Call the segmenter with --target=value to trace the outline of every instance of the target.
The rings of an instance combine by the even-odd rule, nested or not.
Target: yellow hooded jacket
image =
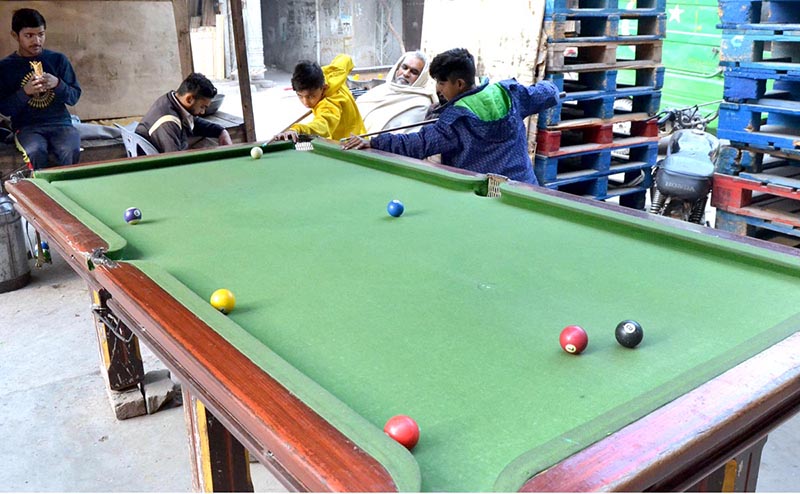
[[[353,97],[346,84],[347,77],[354,66],[351,56],[340,54],[334,58],[330,65],[322,67],[323,72],[328,87],[322,99],[312,110],[314,117],[310,123],[306,124],[299,123],[293,125],[289,128],[301,134],[317,135],[322,137],[336,140],[347,137],[351,134],[362,134],[366,133],[363,120]]]

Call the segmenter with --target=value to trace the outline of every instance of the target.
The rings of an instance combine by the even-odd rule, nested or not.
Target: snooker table
[[[195,488],[205,490],[249,490],[248,453],[272,469],[288,488],[318,491],[662,490],[755,488],[760,452],[769,431],[797,412],[800,405],[800,257],[796,250],[556,192],[373,151],[341,151],[336,143],[316,140],[311,151],[297,151],[288,143],[266,145],[264,157],[255,161],[244,146],[49,169],[6,185],[19,210],[88,283],[93,295],[110,387],[124,388],[141,380],[136,360],[140,338],[169,366],[182,383]],[[397,413],[411,416],[421,425],[420,443],[410,452],[382,433],[385,421]],[[590,344],[582,355],[568,355],[558,346],[560,329],[574,323],[587,329]],[[635,319],[644,327],[644,342],[634,350],[615,342],[614,327],[623,319]],[[225,316],[207,302],[218,287],[233,290],[238,305]],[[130,206],[140,207],[144,218],[137,226],[124,223],[123,212]],[[404,201],[406,211],[399,219],[388,216],[385,206],[392,198]]]

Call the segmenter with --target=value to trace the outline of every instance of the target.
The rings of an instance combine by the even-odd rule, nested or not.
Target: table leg
[[[110,389],[114,391],[122,391],[139,385],[144,380],[144,372],[138,339],[125,324],[120,321],[113,327],[101,318],[102,314],[111,314],[106,303],[110,296],[104,289],[97,291],[90,288],[94,305],[94,318],[101,359],[105,370],[104,376]]]
[[[763,448],[767,440],[766,436],[751,447],[726,463],[719,469],[687,490],[687,492],[755,492]]]
[[[189,445],[192,459],[193,490],[201,492],[254,492],[250,474],[249,453],[241,444],[185,386],[183,392],[183,403],[189,437]]]

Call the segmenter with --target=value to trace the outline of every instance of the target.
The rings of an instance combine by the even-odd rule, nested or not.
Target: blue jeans
[[[78,163],[80,158],[80,135],[73,125],[51,125],[21,129],[15,135],[17,142],[27,156],[34,169],[40,169],[51,166],[48,162],[48,156],[51,152],[57,160],[52,166],[61,165],[68,165]]]

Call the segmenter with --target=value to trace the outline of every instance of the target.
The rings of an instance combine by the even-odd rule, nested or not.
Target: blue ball
[[[398,217],[402,215],[404,211],[404,205],[399,200],[393,200],[388,203],[387,208],[387,212],[393,217]]]
[[[134,206],[130,208],[126,209],[124,216],[125,221],[130,224],[136,224],[140,222],[142,218],[142,214],[140,210]]]

